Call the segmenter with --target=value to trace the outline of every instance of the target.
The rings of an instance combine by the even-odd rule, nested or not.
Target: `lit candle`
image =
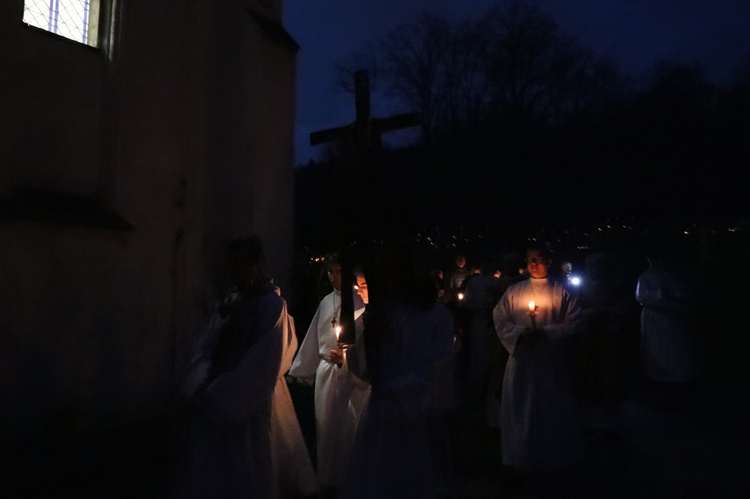
[[[462,293],[458,293],[458,300],[463,300],[464,296],[464,294]]]
[[[537,328],[535,319],[537,307],[535,301],[533,301],[533,300],[529,302],[529,314],[531,321],[532,329],[536,329]]]
[[[339,323],[335,328],[335,333],[337,344],[337,348],[341,349],[342,351],[346,351],[345,350],[348,346],[347,344],[340,341],[340,336],[343,330],[343,328]]]

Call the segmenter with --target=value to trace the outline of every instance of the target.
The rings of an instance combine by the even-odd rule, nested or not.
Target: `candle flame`
[[[533,300],[529,302],[529,311],[532,312],[536,311],[536,304]]]
[[[464,296],[464,294],[462,293],[458,293],[458,298],[459,300],[463,300]]]
[[[339,324],[335,327],[335,331],[336,339],[338,342],[342,329],[342,328]]]

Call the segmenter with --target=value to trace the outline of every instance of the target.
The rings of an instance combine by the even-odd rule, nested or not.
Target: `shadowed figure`
[[[186,432],[179,458],[173,496],[177,498],[305,497],[316,492],[317,485],[299,425],[284,377],[296,348],[293,318],[287,313],[286,303],[264,271],[264,257],[259,237],[251,236],[231,243],[229,247],[229,267],[233,285],[223,300],[219,302],[196,346],[185,377],[183,393],[187,407]]]
[[[643,375],[651,381],[683,384],[695,381],[696,373],[696,348],[690,310],[691,298],[684,278],[674,265],[677,255],[666,255],[662,249],[657,247],[649,252],[648,257],[649,268],[639,276],[635,296],[642,307],[641,316],[641,367]]]
[[[585,261],[586,279],[579,292],[584,326],[582,333],[577,339],[575,351],[576,392],[587,410],[588,424],[592,429],[612,431],[616,423],[616,411],[629,393],[634,363],[633,348],[638,336],[638,308],[632,297],[632,282],[622,270],[622,265],[616,253],[600,252],[589,254]]]
[[[454,409],[455,397],[453,362],[454,330],[450,312],[436,300],[436,289],[428,268],[422,268],[422,261],[407,245],[394,245],[382,249],[367,268],[370,302],[364,316],[364,343],[372,392],[359,428],[345,485],[340,496],[346,498],[431,498],[443,493],[451,484],[451,447],[448,438],[447,414]]]

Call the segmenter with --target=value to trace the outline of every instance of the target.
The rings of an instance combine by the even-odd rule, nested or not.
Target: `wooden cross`
[[[380,147],[382,143],[382,134],[386,132],[418,127],[421,123],[421,117],[419,113],[404,113],[385,118],[372,118],[370,108],[370,98],[369,79],[367,71],[362,70],[355,72],[355,97],[356,121],[348,125],[310,133],[310,145],[317,145],[337,141],[343,141],[354,143],[358,153],[362,153],[373,147]]]
[[[333,142],[339,142],[344,144],[349,153],[338,162],[336,170],[337,183],[335,187],[337,212],[337,243],[342,261],[342,286],[341,295],[342,301],[339,322],[342,327],[341,343],[352,343],[354,339],[353,294],[351,283],[353,269],[352,252],[347,246],[352,240],[359,221],[368,217],[362,211],[369,209],[371,204],[363,191],[358,194],[364,198],[355,212],[351,203],[358,188],[367,185],[363,179],[370,171],[372,151],[382,146],[382,134],[392,131],[414,128],[421,125],[421,115],[417,113],[405,113],[383,118],[375,118],[371,117],[369,78],[366,70],[355,71],[355,100],[356,120],[348,125],[318,131],[310,133],[310,145],[317,145]]]

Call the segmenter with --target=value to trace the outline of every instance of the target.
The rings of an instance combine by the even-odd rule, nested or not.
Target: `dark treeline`
[[[529,1],[501,2],[478,18],[455,24],[429,13],[392,30],[381,41],[353,54],[349,60],[338,64],[342,89],[351,90],[351,73],[357,69],[369,70],[373,91],[395,104],[394,112],[419,111],[423,122],[420,143],[395,149],[373,151],[349,205],[334,208],[335,166],[357,169],[357,162],[341,153],[347,148],[335,144],[323,150],[321,161],[297,169],[297,246],[314,251],[332,239],[339,214],[367,203],[372,213],[364,232],[376,239],[445,232],[462,239],[465,232],[481,232],[483,238],[497,237],[498,241],[526,236],[540,230],[563,232],[577,228],[586,232],[605,222],[648,224],[660,223],[671,228],[743,224],[748,215],[742,178],[750,156],[750,61],[722,86],[711,83],[698,65],[663,62],[655,65],[646,81],[637,85],[619,70],[615,62],[583,46],[559,30],[553,18]]]

